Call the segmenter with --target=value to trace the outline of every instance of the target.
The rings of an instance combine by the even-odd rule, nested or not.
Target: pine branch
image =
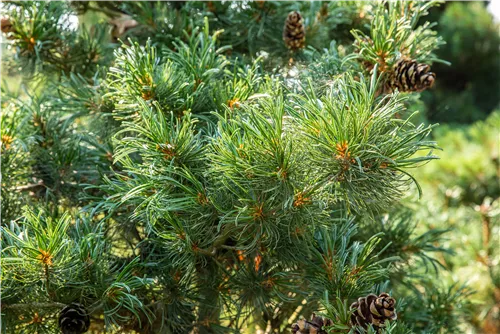
[[[66,306],[66,304],[55,302],[41,303],[37,302],[34,302],[30,303],[8,304],[2,303],[1,308],[4,309],[20,310],[29,309],[39,309],[54,308],[58,308],[60,309]]]
[[[45,187],[45,186],[42,179],[38,183],[19,186],[15,187],[15,191],[20,191],[18,192],[34,190]]]
[[[335,320],[334,331],[346,332],[352,329],[350,301],[358,300],[360,313],[379,313],[376,305],[363,304],[358,298],[374,299],[370,294],[386,279],[396,282],[393,266],[411,263],[414,256],[438,263],[426,253],[448,251],[439,245],[444,231],[436,229],[414,236],[414,225],[405,220],[396,224],[377,224],[370,218],[377,217],[414,189],[421,191],[416,179],[409,171],[437,158],[432,153],[438,144],[427,139],[434,126],[418,125],[407,109],[415,108],[405,96],[383,90],[389,75],[428,72],[424,64],[439,60],[432,54],[441,41],[428,23],[418,27],[417,20],[434,3],[374,2],[289,3],[252,1],[213,3],[186,2],[179,10],[162,1],[81,6],[77,7],[114,17],[123,9],[130,17],[132,29],[115,29],[129,38],[113,55],[107,26],[73,31],[67,22],[72,12],[66,3],[18,2],[21,9],[12,10],[12,24],[3,20],[2,30],[9,30],[7,43],[18,53],[12,63],[49,81],[18,100],[25,129],[2,128],[2,165],[17,171],[17,164],[30,171],[6,185],[14,190],[13,207],[27,202],[27,192],[45,188],[44,197],[29,199],[36,209],[26,209],[22,217],[2,226],[2,293],[6,300],[21,300],[28,291],[34,300],[65,300],[77,295],[80,303],[91,306],[97,325],[118,331],[132,328],[138,332],[237,331],[263,325],[267,332],[282,330],[288,320],[321,308],[320,300],[326,290],[332,297],[323,305]],[[289,52],[282,40],[283,23],[290,11],[300,11],[307,34],[308,49]],[[450,319],[462,315],[446,309],[469,291],[437,291],[440,303],[421,295],[422,320],[435,316],[427,310],[437,308]],[[64,303],[4,304],[4,308],[27,313],[32,308],[62,308]],[[21,147],[22,137],[29,138],[21,153],[27,161],[12,163],[4,150]],[[28,324],[17,316],[6,319],[8,330],[17,326],[44,326],[42,316]],[[298,320],[299,328],[326,332],[325,323]],[[387,324],[383,333],[409,333],[405,325]],[[418,85],[417,75],[393,85]],[[491,241],[492,222],[485,222],[485,240]],[[394,319],[389,299],[387,307],[382,313]],[[398,63],[402,55],[419,61]],[[352,47],[349,30],[358,41]],[[431,328],[417,319],[411,323]]]

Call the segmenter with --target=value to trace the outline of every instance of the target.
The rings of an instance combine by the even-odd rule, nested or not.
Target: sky
[[[488,6],[489,11],[493,14],[493,15],[495,19],[495,22],[500,22],[500,0],[491,0]]]

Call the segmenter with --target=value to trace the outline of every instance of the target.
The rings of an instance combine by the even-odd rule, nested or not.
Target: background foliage
[[[6,333],[55,333],[59,308],[77,299],[92,313],[92,331],[185,333],[189,332],[268,331],[286,332],[298,316],[320,311],[336,321],[332,333],[348,333],[349,303],[365,294],[386,291],[397,297],[398,321],[386,328],[386,333],[496,333],[500,331],[499,208],[499,38],[498,28],[482,2],[447,2],[420,12],[404,6],[352,1],[318,2],[28,2],[2,3],[2,17],[8,16],[12,26],[2,25],[2,275],[2,330]],[[382,103],[375,88],[377,78],[365,67],[380,60],[375,48],[388,49],[394,62],[409,39],[408,54],[431,64],[438,78],[432,90],[388,98]],[[307,48],[293,55],[284,45],[281,35],[286,14],[295,9],[304,15]],[[409,21],[394,26],[394,40],[381,33],[402,11],[407,10]],[[367,138],[355,137],[358,125],[366,125]],[[430,149],[441,158],[426,165]],[[355,45],[368,49],[358,62]],[[402,137],[392,138],[386,128],[397,128]],[[377,41],[371,47],[365,36]]]

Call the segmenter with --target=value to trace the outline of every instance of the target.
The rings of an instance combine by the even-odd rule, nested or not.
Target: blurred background
[[[452,65],[434,64],[432,69],[437,75],[436,86],[420,95],[425,111],[425,121],[440,124],[433,133],[434,138],[443,150],[437,153],[441,158],[415,171],[415,176],[421,183],[424,195],[422,199],[408,204],[417,210],[416,216],[421,228],[450,228],[448,244],[457,253],[443,256],[443,262],[450,271],[445,281],[467,283],[474,291],[470,322],[472,326],[468,332],[491,333],[500,333],[500,265],[499,261],[500,243],[499,203],[500,191],[499,177],[500,173],[499,157],[500,125],[499,95],[500,91],[500,32],[498,23],[500,16],[500,1],[447,1],[439,7],[432,9],[426,20],[439,23],[435,28],[447,43],[436,52],[439,58],[449,61]]]
[[[433,63],[432,70],[438,76],[433,89],[422,92],[418,98],[412,99],[409,108],[420,111],[420,121],[426,123],[439,123],[431,135],[443,150],[435,153],[442,158],[414,171],[414,175],[423,188],[423,199],[408,198],[404,204],[416,212],[415,219],[419,222],[418,229],[450,229],[446,246],[456,250],[455,254],[442,256],[441,263],[450,270],[440,272],[440,280],[455,284],[467,283],[473,292],[472,304],[459,304],[472,310],[467,321],[470,325],[464,332],[477,333],[500,333],[500,206],[500,151],[500,32],[499,28],[500,1],[448,1],[433,9],[421,20],[438,23],[434,28],[446,43],[437,51],[437,57],[452,64]],[[18,91],[21,83],[20,72],[22,68],[2,67],[2,93]],[[355,22],[346,17],[345,27],[339,24],[334,35],[345,42],[351,38],[349,30]],[[104,14],[88,12],[74,21],[90,25],[104,19]],[[11,54],[2,44],[2,62],[8,62]],[[200,6],[210,6],[207,2]],[[439,303],[437,294],[435,303]]]

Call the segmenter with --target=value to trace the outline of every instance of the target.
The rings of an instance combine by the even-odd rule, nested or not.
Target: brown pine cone
[[[58,322],[61,330],[63,334],[78,334],[87,332],[89,328],[90,324],[90,317],[87,311],[83,305],[78,303],[71,303],[63,308],[60,313]]]
[[[433,86],[436,76],[434,72],[430,72],[430,66],[426,64],[419,64],[414,60],[402,58],[396,62],[390,75],[387,85],[388,91],[393,91],[397,89],[401,92],[419,92],[424,90]]]
[[[289,14],[285,22],[283,33],[283,39],[286,45],[289,49],[296,50],[304,48],[305,44],[305,28],[302,16],[299,12],[295,11]]]
[[[291,329],[293,334],[327,334],[327,332],[321,328],[324,326],[330,326],[334,324],[330,319],[317,316],[313,313],[310,321],[302,319],[293,324]]]
[[[396,312],[394,306],[397,301],[386,293],[382,293],[378,296],[371,294],[365,297],[358,298],[358,301],[351,304],[350,309],[355,310],[351,316],[351,326],[359,326],[366,329],[370,323],[377,330],[380,328],[385,327],[385,320],[396,320],[397,318]]]
[[[11,21],[10,18],[6,17],[2,17],[1,20],[1,31],[6,34],[13,31],[13,26]]]

